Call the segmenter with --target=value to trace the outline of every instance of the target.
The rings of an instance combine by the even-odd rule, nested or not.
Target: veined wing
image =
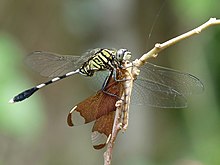
[[[140,74],[138,77],[138,78],[145,77],[143,78],[171,88],[179,92],[180,94],[185,96],[197,93],[201,93],[204,89],[204,87],[201,81],[196,77],[190,74],[177,71],[167,68],[155,65],[150,63],[146,63],[141,69],[140,67]]]
[[[131,100],[134,105],[139,105],[137,104],[144,105],[148,105],[153,107],[168,108],[182,108],[187,107],[187,101],[184,95],[183,95],[173,88],[169,86],[162,84],[149,80],[142,78],[138,78],[134,83],[134,87]]]
[[[114,119],[114,112],[116,109],[115,104],[117,100],[117,98],[104,93],[100,91],[95,95],[90,97],[80,103],[72,109],[68,115],[67,120],[68,125],[71,126],[75,126],[85,124],[90,122],[95,121],[92,131],[91,138],[93,146],[95,149],[99,149],[103,148],[106,144],[108,138],[112,131],[112,127]]]
[[[113,111],[108,114],[103,116],[96,120],[93,126],[92,131],[91,138],[93,146],[96,149],[100,149],[104,147],[108,141],[109,137],[112,133],[113,126],[115,115],[115,111]]]
[[[120,97],[122,93],[122,87],[121,82],[116,82],[113,77],[110,77],[110,80],[105,89],[106,92],[113,94],[114,95],[110,95],[106,93],[105,93],[101,90],[99,91],[94,95],[81,102],[74,107],[70,112],[68,116],[68,120],[67,121],[69,126],[72,126],[84,124],[88,123],[97,119],[104,115],[105,115],[115,110],[115,104],[119,97],[115,97],[115,95]]]
[[[138,80],[139,79],[146,80],[152,83],[152,85],[154,81],[157,84],[159,84],[172,88],[182,95],[187,96],[193,94],[201,93],[204,89],[204,87],[201,81],[196,77],[190,74],[181,72],[167,68],[155,65],[150,63],[146,63],[143,67],[140,68],[140,74],[137,78],[137,82]],[[94,79],[91,81],[96,81],[95,82],[93,86],[97,86],[96,89],[101,87],[105,79],[108,74],[104,72],[99,72],[101,73],[97,73],[96,78],[95,80]],[[134,85],[136,82],[135,80]],[[139,84],[141,83],[140,81]]]
[[[194,76],[186,73],[182,73],[171,69],[165,68],[148,63],[141,70],[140,74],[134,82],[134,87],[133,87],[131,103],[134,105],[146,105],[154,107],[167,108],[180,108],[187,107],[187,101],[186,97],[191,94],[200,92],[203,90],[203,86],[200,80]],[[96,75],[96,80],[99,79],[95,83],[100,89],[107,75],[107,73],[102,72]],[[94,89],[94,84],[93,87]]]
[[[199,79],[192,75],[187,73],[184,73],[167,68],[155,65],[150,63],[146,63],[140,70],[140,74],[134,84],[134,88],[133,92],[132,101],[135,104],[149,105],[154,107],[167,108],[182,108],[187,107],[187,102],[186,97],[189,95],[202,92],[204,87],[202,83]]]
[[[91,138],[93,146],[95,149],[99,149],[103,148],[106,144],[109,137],[112,131],[113,122],[114,122],[115,111],[116,109],[115,104],[118,99],[118,97],[107,94],[100,90],[95,95],[88,98],[75,106],[70,112],[67,118],[67,122],[69,126],[74,126],[88,123],[95,120],[95,122],[92,131]],[[120,97],[122,93],[122,87],[120,82],[116,82],[113,77],[110,77],[110,79],[105,90],[106,91],[112,94],[116,95]]]
[[[98,90],[102,89],[103,85],[103,84],[108,77],[109,75],[109,71],[100,71],[102,72],[97,72],[96,71],[95,76],[87,78],[86,76],[87,81],[88,79],[88,84],[90,88],[94,91],[98,91]]]
[[[61,55],[53,53],[41,51],[37,51],[33,52],[27,56],[26,61],[27,64],[33,69],[38,72],[43,76],[48,77],[54,77],[61,76],[69,72],[73,71],[77,69],[93,55],[98,51],[101,49],[97,48],[95,49],[93,49],[86,52],[81,56],[65,55]]]

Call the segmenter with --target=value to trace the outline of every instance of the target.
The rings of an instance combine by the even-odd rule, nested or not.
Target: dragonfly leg
[[[104,90],[107,86],[108,82],[109,84],[110,78],[111,76],[112,78],[113,71],[112,71],[108,73],[110,74],[108,75],[107,75],[102,86],[102,91],[104,91]]]
[[[114,94],[107,91],[106,89],[109,83],[110,79],[112,76],[112,75],[116,75],[113,73],[116,72],[115,70],[108,73],[110,74],[106,77],[104,82],[102,86],[102,89],[101,89],[103,92],[104,93],[111,96],[116,97],[119,101],[121,98],[119,96]]]

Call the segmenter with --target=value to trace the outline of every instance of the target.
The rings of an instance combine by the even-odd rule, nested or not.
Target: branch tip
[[[208,21],[194,29],[190,31],[176,37],[165,42],[161,44],[160,43],[156,43],[153,49],[152,49],[148,52],[143,54],[140,59],[136,59],[136,60],[132,62],[134,66],[138,68],[145,64],[149,58],[156,58],[161,51],[185,39],[191,37],[196,34],[198,34],[207,28],[213,25],[217,25],[220,24],[220,19],[212,18],[211,17]],[[122,100],[118,100],[115,105],[116,109],[115,117],[113,127],[111,136],[108,137],[108,143],[106,152],[104,154],[104,165],[110,165],[111,163],[113,148],[114,143],[116,139],[117,135],[120,130],[122,130],[123,133],[125,131],[127,127],[123,127],[123,125],[121,122],[121,116]],[[135,72],[136,75],[140,74],[137,72]]]

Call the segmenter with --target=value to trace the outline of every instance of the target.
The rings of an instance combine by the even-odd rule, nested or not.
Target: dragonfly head
[[[120,62],[124,61],[125,60],[129,60],[131,57],[131,52],[126,49],[119,49],[116,54],[116,59]]]

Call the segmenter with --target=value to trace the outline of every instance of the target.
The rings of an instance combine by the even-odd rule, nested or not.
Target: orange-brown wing
[[[118,99],[121,95],[123,87],[121,82],[115,81],[113,77],[110,77],[110,78],[107,85],[105,89],[106,92],[113,94],[113,95],[108,94],[104,92],[101,90],[99,91],[94,95],[81,102],[74,107],[70,112],[68,115],[67,120],[68,125],[71,126],[79,125],[88,123],[95,120],[100,118],[101,116],[106,115],[113,111],[115,111],[115,104]]]
[[[96,120],[92,130],[91,138],[93,146],[96,149],[102,149],[107,144],[112,132],[113,124],[114,123],[115,111],[113,111],[105,115],[100,117],[100,118]]]

